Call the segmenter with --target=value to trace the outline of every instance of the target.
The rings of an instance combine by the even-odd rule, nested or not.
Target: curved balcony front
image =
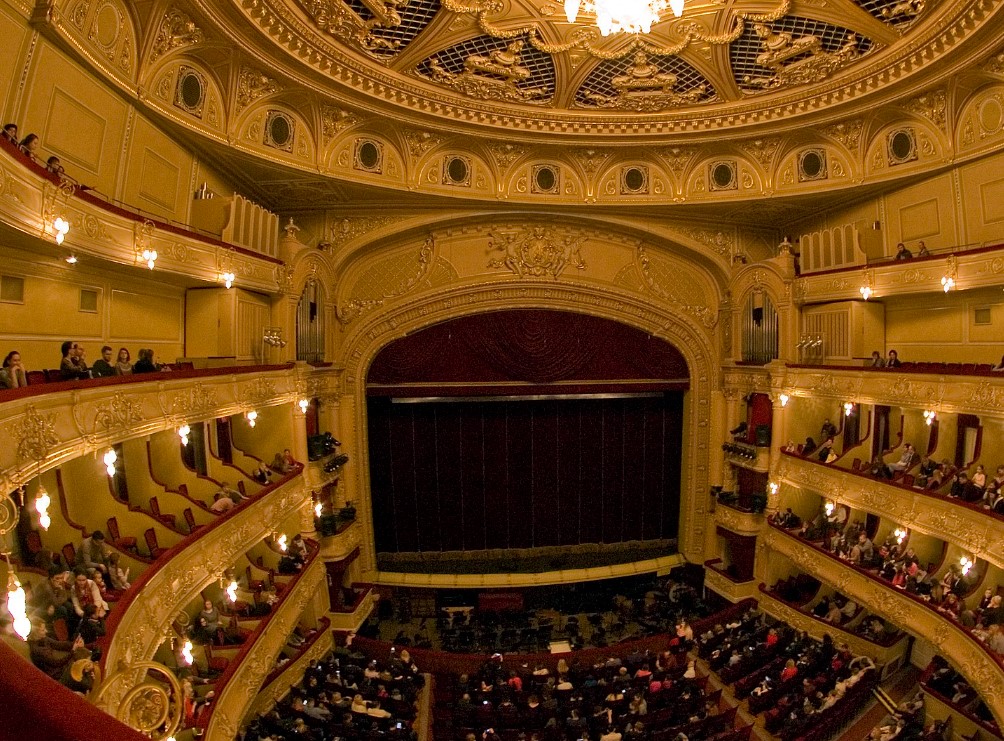
[[[899,589],[871,574],[855,567],[775,526],[766,529],[762,542],[763,546],[786,556],[811,575],[887,619],[897,626],[932,643],[982,695],[999,723],[1004,719],[1004,666],[960,624],[947,618],[921,599]]]
[[[763,527],[765,520],[764,514],[744,511],[718,502],[714,512],[714,520],[716,524],[738,534],[745,535],[757,535]]]
[[[808,489],[834,501],[887,518],[907,528],[950,542],[995,565],[1004,568],[1004,519],[978,507],[924,490],[896,486],[877,479],[789,453],[781,453],[776,476],[785,483],[804,489]]]

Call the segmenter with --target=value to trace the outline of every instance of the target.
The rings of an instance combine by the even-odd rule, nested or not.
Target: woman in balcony
[[[38,152],[40,145],[39,137],[35,133],[30,133],[22,140],[19,146],[21,153],[34,162],[38,162]]]
[[[23,387],[27,385],[26,373],[22,365],[21,356],[17,350],[13,350],[7,354],[0,369],[0,388],[6,388],[10,389]]]
[[[133,365],[131,362],[131,356],[129,350],[123,346],[118,352],[117,361],[115,365],[116,375],[129,375],[133,373]]]

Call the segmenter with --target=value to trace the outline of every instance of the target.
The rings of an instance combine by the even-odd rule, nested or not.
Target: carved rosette
[[[41,415],[33,405],[28,405],[23,416],[18,421],[14,429],[14,439],[16,443],[17,461],[40,461],[44,460],[52,448],[60,442],[55,430],[55,415]]]

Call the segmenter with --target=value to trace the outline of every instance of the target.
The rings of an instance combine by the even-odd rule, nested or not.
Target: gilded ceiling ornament
[[[580,165],[584,173],[589,177],[594,176],[608,159],[612,154],[608,151],[587,149],[585,150],[576,150],[572,153],[574,158]]]
[[[71,22],[79,29],[83,30],[87,15],[91,5],[90,0],[81,0],[73,6],[69,14]]]
[[[502,171],[507,170],[514,162],[525,154],[525,148],[519,145],[507,142],[497,141],[491,141],[488,146],[490,152]]]
[[[52,447],[58,443],[59,439],[55,432],[55,415],[42,416],[33,405],[29,405],[16,427],[14,436],[17,442],[17,461],[41,461],[47,456]]]
[[[673,174],[678,176],[684,172],[687,166],[693,159],[697,152],[697,149],[689,148],[671,147],[658,150],[656,152],[666,163],[668,168]]]
[[[274,381],[266,378],[257,378],[250,383],[243,387],[240,397],[241,401],[252,406],[271,400],[277,394]]]
[[[820,82],[861,55],[858,46],[858,36],[849,32],[842,47],[832,53],[823,49],[823,39],[819,36],[808,34],[794,39],[791,33],[774,30],[764,23],[755,23],[752,27],[761,41],[761,51],[756,58],[756,64],[770,71],[771,75],[756,77],[747,74],[742,81],[744,95],[753,94],[760,91]]]
[[[329,142],[339,133],[343,130],[355,125],[360,121],[359,117],[353,113],[331,105],[323,104],[320,109],[321,114],[322,134],[325,143]]]
[[[995,74],[1004,75],[1004,49],[989,58],[980,65],[983,70]]]
[[[709,86],[705,83],[700,83],[686,90],[677,91],[678,76],[671,72],[663,71],[655,64],[649,61],[649,54],[640,49],[635,52],[632,65],[624,74],[614,76],[610,81],[610,86],[616,91],[616,95],[606,95],[596,92],[587,92],[583,100],[585,104],[600,108],[620,109],[644,112],[655,112],[682,105],[700,102],[712,102],[716,96],[706,97]]]
[[[496,254],[488,262],[489,268],[507,268],[521,278],[530,277],[547,277],[558,279],[570,262],[578,271],[587,268],[581,256],[580,247],[585,237],[569,235],[558,237],[550,227],[535,226],[527,230],[495,230],[489,233],[489,254]]]
[[[772,162],[781,142],[780,138],[774,137],[753,140],[743,142],[741,146],[758,162],[762,165],[767,166]]]
[[[168,408],[170,414],[188,416],[197,412],[207,411],[218,406],[216,388],[208,388],[198,381],[192,387],[184,391],[174,394]]]
[[[427,131],[412,129],[408,129],[405,133],[405,137],[408,147],[410,155],[414,158],[419,159],[429,151],[443,142],[443,138],[439,135]]]
[[[903,21],[913,22],[925,10],[925,0],[903,0],[893,5],[888,6],[882,9],[881,16],[901,27]]]
[[[340,246],[349,242],[366,233],[380,228],[395,221],[394,217],[344,217],[333,222],[328,228],[328,238],[333,246]]]
[[[467,96],[483,100],[495,100],[539,104],[545,103],[549,91],[540,87],[520,87],[519,83],[526,83],[533,75],[532,70],[521,63],[522,52],[525,44],[523,40],[515,39],[504,50],[496,49],[485,54],[472,54],[465,59],[463,72],[456,74],[445,68],[435,56],[427,61],[428,75],[433,81],[447,86]]]
[[[435,251],[436,244],[434,235],[430,234],[420,248],[417,260],[419,269],[400,278],[400,260],[390,260],[381,265],[376,266],[371,272],[375,274],[369,283],[371,293],[367,297],[365,281],[360,280],[361,286],[357,284],[354,288],[364,294],[355,296],[347,302],[336,308],[336,317],[343,324],[347,325],[366,312],[383,305],[386,300],[399,297],[411,291],[425,280],[432,266],[436,264]],[[384,286],[378,297],[371,295],[379,291],[373,290],[374,284]],[[397,281],[387,289],[388,279]]]
[[[718,323],[718,313],[698,302],[701,295],[699,286],[695,281],[689,280],[685,273],[681,273],[682,268],[677,264],[662,260],[661,270],[654,269],[652,259],[643,245],[637,248],[638,265],[647,288],[664,300],[678,306],[684,311],[698,318],[706,328],[713,329]],[[684,294],[689,288],[689,296]]]
[[[256,100],[264,96],[278,93],[283,89],[278,82],[259,71],[247,65],[242,65],[239,74],[237,96],[238,110],[242,110]]]
[[[399,39],[387,37],[375,32],[400,28],[403,19],[397,9],[408,4],[410,0],[361,0],[361,4],[365,7],[366,17],[356,12],[350,4],[341,0],[299,0],[300,5],[318,28],[343,42],[348,42],[377,59],[385,59],[388,52],[398,51],[402,45]]]
[[[143,416],[141,412],[141,406],[131,399],[121,393],[116,393],[113,398],[99,405],[95,411],[94,419],[95,427],[99,427],[105,430],[114,430],[129,429],[135,424],[143,420]]]
[[[947,97],[944,89],[937,89],[920,95],[906,101],[903,105],[906,109],[923,116],[927,118],[940,128],[944,128],[946,123]]]
[[[205,39],[202,31],[188,15],[176,7],[171,7],[161,21],[151,52],[151,61],[155,61],[165,54],[176,49],[200,43]]]
[[[694,228],[685,229],[685,234],[692,239],[712,249],[718,254],[724,256],[730,254],[736,246],[735,235],[721,230]]]
[[[566,38],[556,43],[549,43],[540,29],[540,22],[534,21],[517,28],[504,25],[510,7],[501,0],[441,0],[443,9],[462,15],[473,15],[481,32],[494,38],[509,39],[525,37],[530,45],[538,50],[551,55],[585,51],[597,59],[617,59],[631,56],[638,49],[657,56],[680,54],[693,44],[728,45],[741,37],[748,23],[771,23],[785,16],[791,8],[791,0],[782,0],[773,8],[765,12],[740,11],[731,5],[725,10],[730,16],[724,32],[715,34],[711,29],[723,26],[718,24],[704,24],[685,19],[674,23],[670,32],[675,41],[662,47],[652,41],[653,35],[639,35],[634,42],[615,51],[607,50],[598,28],[577,24],[567,24],[563,8],[557,3],[544,6],[555,18],[549,24],[547,37],[552,38],[555,31],[563,31]],[[496,25],[496,21],[501,21],[503,25]]]

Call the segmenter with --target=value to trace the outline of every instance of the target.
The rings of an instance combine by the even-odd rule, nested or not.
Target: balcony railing
[[[248,710],[247,715],[256,715],[271,709],[277,701],[287,694],[292,686],[300,682],[311,660],[319,661],[333,649],[333,640],[329,619],[325,617],[319,620],[317,632],[307,640],[294,657],[286,664],[271,671],[262,682],[261,689]]]
[[[874,574],[845,562],[834,555],[772,525],[765,530],[764,541],[767,547],[786,556],[808,573],[887,619],[897,626],[932,643],[974,687],[978,688],[998,722],[1004,721],[1004,663],[959,623],[950,619],[919,597],[898,589]]]

